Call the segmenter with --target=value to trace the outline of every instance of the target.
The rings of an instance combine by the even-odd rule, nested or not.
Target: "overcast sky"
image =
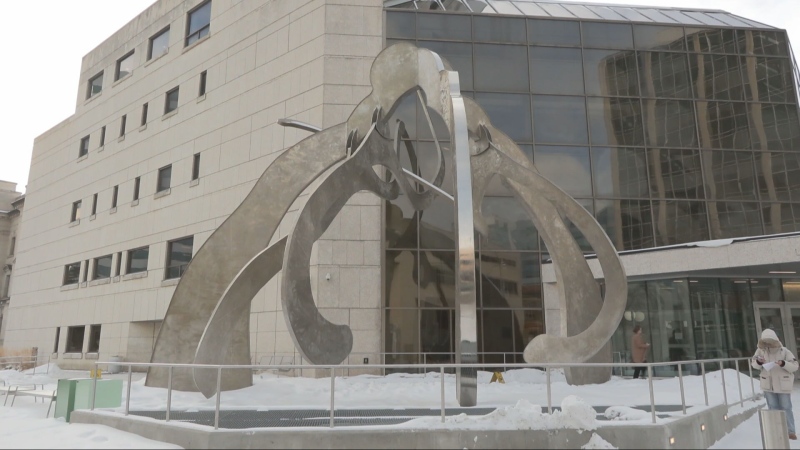
[[[2,142],[0,149],[0,179],[19,183],[18,190],[24,192],[27,181],[34,138],[74,113],[82,57],[153,3],[153,0],[25,0],[3,2],[6,25],[0,28],[0,41],[5,42],[5,63],[0,71],[0,85],[4,86],[4,118],[0,123]],[[790,40],[800,47],[800,0],[613,0],[609,1],[586,0],[582,2],[721,9],[789,31]],[[272,0],[245,0],[249,2]]]

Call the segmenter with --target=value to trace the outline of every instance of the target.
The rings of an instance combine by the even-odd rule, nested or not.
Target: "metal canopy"
[[[519,15],[531,17],[550,17],[563,19],[606,20],[626,21],[638,23],[652,23],[678,25],[725,27],[731,26],[741,28],[776,29],[775,27],[758,22],[721,10],[668,7],[636,6],[628,5],[537,0],[384,0],[384,7],[431,11],[469,12],[487,14]]]

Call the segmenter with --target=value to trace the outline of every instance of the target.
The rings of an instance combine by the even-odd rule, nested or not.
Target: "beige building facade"
[[[17,238],[19,234],[19,225],[21,214],[24,204],[24,196],[18,191],[15,183],[0,180],[0,258],[3,262],[2,269],[0,273],[0,347],[3,347],[5,331],[7,326],[8,308],[10,300],[10,293],[12,274],[16,259]]]

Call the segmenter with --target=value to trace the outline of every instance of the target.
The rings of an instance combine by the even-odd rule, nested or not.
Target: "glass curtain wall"
[[[494,125],[509,135],[532,160],[540,172],[572,196],[596,217],[619,251],[713,239],[800,231],[800,125],[785,33],[772,31],[680,27],[396,10],[386,10],[386,46],[405,41],[441,54],[459,73],[463,95],[473,98],[488,114]],[[418,362],[422,353],[450,353],[440,357],[450,361],[454,348],[453,211],[451,202],[440,197],[430,209],[417,214],[403,197],[386,204],[385,229],[386,352],[395,353],[386,362]],[[491,229],[488,236],[477,239],[479,327],[479,352],[493,352],[482,360],[502,362],[505,352],[519,354],[532,337],[544,331],[539,266],[548,255],[531,222],[500,182],[494,183],[483,201],[483,211]],[[665,283],[643,287],[654,310],[661,308],[681,329],[679,342],[658,349],[660,357],[703,354],[729,335],[697,325],[681,316],[713,309],[712,317],[726,318],[725,295],[712,301],[706,294],[675,297]],[[425,112],[412,96],[394,115],[405,123],[418,154],[412,159],[404,155],[404,164],[430,180],[435,166],[434,147]],[[441,120],[431,113],[436,136],[445,142],[449,137]],[[658,338],[669,342],[674,330],[663,325]],[[445,180],[445,190],[452,190],[452,181]]]

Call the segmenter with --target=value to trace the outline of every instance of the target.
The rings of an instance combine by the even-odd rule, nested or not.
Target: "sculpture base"
[[[610,380],[612,373],[612,367],[573,367],[569,368],[565,368],[565,374],[568,385],[577,385],[600,384],[604,383]],[[611,344],[607,343],[597,354],[585,362],[590,363],[601,363],[610,364],[612,360]]]

